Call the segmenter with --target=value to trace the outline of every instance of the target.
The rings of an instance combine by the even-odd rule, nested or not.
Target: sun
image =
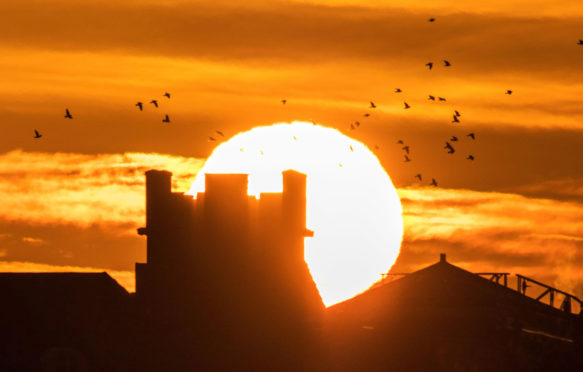
[[[196,177],[188,194],[194,195],[204,191],[204,173],[249,173],[248,194],[258,196],[262,192],[282,192],[281,172],[289,168],[307,174],[307,226],[315,235],[305,240],[305,260],[326,306],[348,299],[365,290],[381,278],[381,274],[387,272],[394,263],[399,253],[403,232],[402,208],[396,191],[389,177],[374,154],[362,143],[343,134],[335,129],[303,122],[293,122],[257,127],[235,136],[216,147]]]

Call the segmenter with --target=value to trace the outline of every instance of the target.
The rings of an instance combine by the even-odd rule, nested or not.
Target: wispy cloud
[[[467,190],[426,189],[406,188],[399,190],[404,212],[405,232],[401,255],[394,269],[398,271],[415,269],[435,261],[439,253],[446,252],[453,263],[458,263],[472,271],[512,271],[555,283],[565,289],[583,293],[583,276],[575,269],[583,264],[583,204],[549,199],[531,198],[516,194],[471,191]]]
[[[35,153],[19,151],[12,151],[0,155],[0,199],[4,200],[0,208],[0,219],[8,221],[24,221],[37,224],[69,224],[83,226],[114,223],[136,225],[143,222],[145,205],[144,196],[145,170],[159,168],[172,171],[175,191],[187,191],[195,175],[202,165],[203,160],[166,155],[135,153],[89,155],[65,153]]]

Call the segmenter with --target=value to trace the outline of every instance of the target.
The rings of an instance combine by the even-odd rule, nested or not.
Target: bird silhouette
[[[403,161],[406,162],[410,162],[411,161],[409,157],[406,155],[404,155],[405,160]]]
[[[452,136],[450,140],[451,141],[455,141],[453,142],[458,141],[458,138],[456,136]]]
[[[211,142],[212,141],[216,141],[216,139],[214,137],[210,136],[209,137],[208,141]]]
[[[166,94],[165,92],[163,96],[167,97],[169,100],[171,96],[170,97],[170,93],[166,92]]]
[[[435,18],[429,18],[428,22],[429,21],[430,22],[434,22],[435,20]]]
[[[507,90],[505,94],[510,95],[514,92],[511,90]]]
[[[371,115],[369,113],[365,113],[364,116],[364,117],[368,117]]]
[[[287,101],[286,99],[282,99],[281,101],[283,105],[284,104],[285,105]]]
[[[429,62],[424,65],[426,66],[430,69],[428,70],[431,70],[433,66],[433,62]]]
[[[34,130],[35,134],[34,138],[40,138],[42,137],[42,133],[41,135],[36,129]]]
[[[410,149],[409,146],[406,146],[402,147],[402,149],[403,150],[408,154],[410,153]]]
[[[410,105],[406,102],[404,102],[404,109],[409,109],[410,107]]]
[[[380,148],[378,145],[374,145],[374,149],[377,150]]]
[[[437,186],[437,182],[433,177],[432,180],[431,185],[437,187],[438,185]]]
[[[418,174],[414,177],[417,178],[420,180],[418,181],[422,181],[422,175],[420,174]]]
[[[137,106],[141,112],[143,109],[143,103],[141,102],[137,102],[135,106]]]
[[[448,154],[452,154],[456,151],[455,150],[448,141],[447,143],[446,141],[446,146],[445,144],[444,149],[447,149],[448,150]]]
[[[152,104],[157,108],[158,108],[158,104],[157,100],[151,100],[150,103]]]
[[[452,66],[451,65],[451,63],[447,60],[443,60],[445,68],[446,67]]]
[[[405,143],[401,140],[399,140],[395,143],[399,144],[403,144]]]
[[[466,135],[471,138],[473,140],[475,140],[475,135],[473,132]]]
[[[400,93],[403,91],[399,88],[396,88],[395,91],[395,93]]]
[[[459,117],[462,115],[458,112],[460,111],[454,110],[454,115]]]
[[[453,115],[453,118],[452,123],[458,123],[460,122],[457,116],[455,115]]]
[[[350,126],[350,130],[354,130],[355,129],[355,125],[351,123]]]
[[[216,133],[222,137],[224,137],[224,133],[222,131],[216,130],[215,131]]]
[[[360,125],[360,122],[359,121],[355,121],[354,125],[357,127],[361,126]]]
[[[349,147],[351,152],[354,152],[354,150],[352,146],[350,145]]]
[[[473,161],[474,160],[474,156],[472,155],[467,155],[469,156],[465,159]]]
[[[69,119],[73,119],[72,115],[71,115],[69,110],[67,107],[66,112],[66,113],[64,117]]]
[[[169,123],[170,123],[170,120],[168,115],[166,113],[164,120],[163,118],[162,122]]]
[[[438,100],[444,102],[446,101],[446,98],[440,97],[438,97]]]
[[[428,97],[428,101],[429,100],[435,101],[435,97],[431,95],[429,95]]]
[[[580,39],[577,44],[579,45],[583,45],[583,40]]]
[[[376,106],[374,102],[370,101],[370,108],[374,109],[375,107],[376,109]]]

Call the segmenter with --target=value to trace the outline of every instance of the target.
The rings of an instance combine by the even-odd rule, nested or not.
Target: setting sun
[[[403,231],[403,226],[401,205],[395,189],[389,177],[374,154],[362,143],[346,136],[337,130],[303,122],[294,122],[256,128],[237,135],[218,146],[197,175],[189,193],[193,195],[204,190],[204,173],[249,173],[248,194],[258,196],[262,192],[282,192],[281,171],[288,169],[293,169],[307,174],[307,227],[314,232],[314,237],[305,239],[305,258],[325,304],[328,306],[347,299],[365,290],[381,278],[381,274],[388,271],[398,257]]]

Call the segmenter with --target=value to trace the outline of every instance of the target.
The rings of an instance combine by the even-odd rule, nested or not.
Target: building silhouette
[[[306,228],[306,175],[290,170],[283,172],[283,193],[262,193],[259,198],[247,195],[247,174],[206,174],[205,191],[195,198],[171,191],[171,173],[154,170],[146,172],[146,225],[137,232],[147,237],[147,261],[136,265],[136,293],[129,293],[105,273],[0,273],[0,331],[0,371],[351,371],[452,371],[583,370],[582,319],[571,306],[578,298],[519,275],[516,291],[508,286],[507,273],[473,274],[448,263],[444,254],[438,263],[390,282],[381,282],[358,296],[325,309],[304,259],[304,239],[314,234]],[[546,289],[538,299],[526,296],[526,287],[537,284]],[[561,307],[552,306],[555,296],[564,296]]]

